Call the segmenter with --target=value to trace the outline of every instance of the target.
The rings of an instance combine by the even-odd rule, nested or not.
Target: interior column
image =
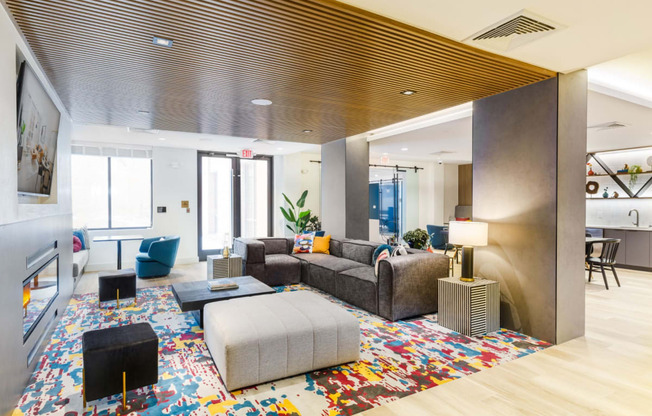
[[[369,236],[369,147],[365,137],[353,137],[322,144],[321,203],[322,229],[333,236],[367,240]]]
[[[499,281],[501,286],[501,325],[552,343],[559,343],[584,335],[584,291],[585,179],[587,111],[587,72],[582,70],[476,101],[473,108],[473,220],[489,222],[489,246],[477,249],[475,267],[476,275]]]

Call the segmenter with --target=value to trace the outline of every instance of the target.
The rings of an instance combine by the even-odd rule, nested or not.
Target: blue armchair
[[[452,249],[454,245],[448,244],[448,227],[444,226],[431,225],[427,225],[427,231],[430,236],[431,244],[433,248],[441,250],[445,250]]]
[[[144,239],[141,244],[139,252],[136,257],[135,269],[138,277],[145,277],[164,276],[169,274],[175,262],[180,240],[180,236],[168,236],[164,237],[159,237]]]

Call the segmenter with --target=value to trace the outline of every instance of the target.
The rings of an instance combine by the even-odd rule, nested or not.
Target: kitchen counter
[[[615,238],[621,240],[616,255],[616,266],[620,267],[652,271],[652,227],[646,226],[639,227],[631,226],[602,226],[595,225],[586,227],[586,231],[595,237]]]
[[[627,226],[616,226],[610,225],[612,226],[598,225],[587,225],[586,228],[597,229],[621,230],[638,231],[645,231],[652,232],[652,226],[641,226],[637,227],[633,225]]]

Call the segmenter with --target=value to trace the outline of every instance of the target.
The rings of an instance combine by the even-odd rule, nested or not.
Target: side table
[[[207,256],[207,278],[210,279],[238,277],[243,275],[242,264],[242,257],[232,253],[228,258],[225,258],[221,255],[215,255]]]
[[[464,282],[455,277],[438,279],[438,323],[442,326],[468,336],[474,336],[500,330],[500,288],[498,282],[476,277],[474,282]]]

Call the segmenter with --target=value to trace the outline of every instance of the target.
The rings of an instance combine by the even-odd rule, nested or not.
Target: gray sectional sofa
[[[234,243],[234,252],[243,257],[243,274],[253,276],[271,286],[294,284],[302,282],[335,296],[346,302],[393,321],[437,311],[437,279],[448,277],[448,257],[419,250],[408,250],[409,255],[393,257],[380,261],[379,272],[376,278],[372,261],[374,251],[380,244],[359,240],[330,238],[330,254],[311,253],[292,254],[293,238],[263,238],[255,239],[235,238]]]

